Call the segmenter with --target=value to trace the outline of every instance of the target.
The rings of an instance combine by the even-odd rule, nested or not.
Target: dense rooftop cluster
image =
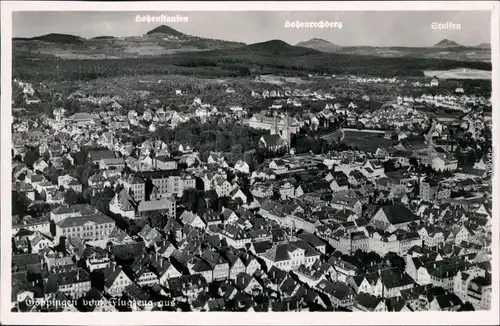
[[[80,112],[67,116],[64,108],[54,108],[52,116],[17,117],[13,124],[12,209],[12,311],[148,311],[155,310],[196,311],[418,311],[426,310],[457,311],[490,309],[491,297],[491,122],[479,110],[486,100],[473,97],[402,97],[375,112],[359,110],[369,98],[342,103],[329,93],[274,89],[251,93],[254,98],[272,100],[264,112],[250,114],[240,106],[222,108],[194,99],[187,114],[165,109],[153,100],[142,110],[123,111],[119,98],[93,98],[77,92],[71,95],[76,101],[93,103],[102,109],[91,113]],[[248,129],[234,129],[234,136],[248,143],[230,151],[206,151],[207,142],[191,143],[182,129],[192,120],[201,125],[211,123],[218,128],[229,120]],[[425,101],[460,106],[473,100],[459,119],[434,119],[416,106]],[[373,151],[338,145],[360,133],[383,144]],[[300,108],[310,102],[325,101],[324,110],[289,115],[287,108]],[[221,141],[216,134],[197,130],[213,144]],[[315,150],[301,151],[306,140],[319,144]],[[50,307],[39,302],[52,300],[73,304]],[[29,83],[22,83],[27,98],[36,94]],[[357,80],[357,82],[396,83],[396,80]],[[317,140],[321,138],[330,139],[330,146]],[[159,137],[167,129],[170,137]],[[236,92],[228,86],[227,94]]]

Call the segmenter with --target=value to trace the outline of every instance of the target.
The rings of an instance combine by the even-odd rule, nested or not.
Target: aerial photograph
[[[11,291],[9,309],[14,313],[55,312],[306,312],[321,311],[352,312],[482,311],[492,309],[492,58],[489,11],[151,11],[25,11],[12,14],[12,95],[11,190],[11,235]]]

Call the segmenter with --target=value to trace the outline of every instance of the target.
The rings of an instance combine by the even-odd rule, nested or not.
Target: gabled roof
[[[361,292],[356,296],[355,301],[359,306],[365,307],[371,310],[374,310],[383,300],[382,298],[378,297],[372,295],[367,293]]]
[[[266,146],[270,147],[281,146],[284,144],[284,140],[278,135],[276,134],[272,134],[274,135],[263,135],[262,138],[266,145]]]
[[[400,203],[396,203],[394,204],[381,207],[381,209],[385,214],[389,222],[394,225],[419,220],[418,216],[414,215],[404,204]]]
[[[414,283],[413,279],[406,273],[401,271],[395,267],[390,269],[380,270],[380,275],[382,282],[385,286],[385,287],[389,289],[399,287],[405,286]]]
[[[107,216],[103,214],[95,214],[93,215],[89,215],[73,217],[70,217],[56,223],[58,227],[65,228],[72,227],[81,226],[87,223],[98,224],[115,223],[114,220]]]

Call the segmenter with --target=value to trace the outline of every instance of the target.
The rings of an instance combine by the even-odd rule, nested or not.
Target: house
[[[152,199],[148,201],[142,201],[138,204],[136,213],[136,217],[142,217],[146,215],[150,212],[157,212],[162,214],[168,217],[176,217],[176,199],[172,196],[170,197],[156,199]]]
[[[103,269],[109,267],[111,262],[108,251],[99,247],[86,247],[81,255],[81,259],[85,260],[86,266],[91,272],[97,269]]]
[[[211,249],[207,249],[202,253],[201,258],[207,262],[212,269],[213,273],[212,279],[215,281],[226,280],[229,276],[229,264],[221,255]]]
[[[491,307],[492,285],[491,280],[491,274],[480,268],[474,267],[467,270],[458,272],[454,279],[454,285],[453,292],[464,302],[470,302],[476,310],[489,310]]]
[[[82,184],[77,181],[76,178],[72,177],[68,175],[63,175],[65,176],[59,176],[58,179],[58,186],[67,189],[72,189],[76,192],[82,192]]]
[[[281,136],[277,134],[272,134],[274,135],[265,135],[260,138],[259,143],[260,145],[271,150],[278,150],[287,146],[288,145],[285,140],[281,138]]]
[[[431,164],[431,166],[434,170],[443,172],[444,171],[456,171],[458,167],[458,161],[454,156],[450,154],[445,154],[447,155],[441,155],[436,157],[432,159]]]
[[[103,159],[112,159],[116,158],[115,154],[112,151],[108,150],[92,150],[88,152],[88,157],[93,164],[97,164]]]
[[[95,214],[93,215],[70,217],[56,223],[55,229],[57,236],[66,236],[64,237],[75,236],[83,240],[90,240],[92,241],[106,239],[107,237],[115,227],[115,223],[113,219],[103,214]]]
[[[352,307],[352,311],[355,312],[359,311],[362,312],[384,312],[388,311],[385,302],[384,298],[377,297],[367,293],[361,292],[355,297],[353,306]]]
[[[219,231],[219,236],[220,234],[221,239],[225,239],[228,245],[233,247],[237,249],[241,249],[246,247],[246,245],[252,243],[252,237],[244,230],[236,224],[225,224],[224,229]]]
[[[164,286],[168,285],[168,280],[174,278],[176,278],[182,276],[181,272],[179,272],[171,262],[166,259],[158,259],[158,260],[154,265],[155,269],[156,268],[159,280],[159,283]]]
[[[262,285],[252,276],[246,273],[239,273],[236,278],[235,283],[235,287],[242,292],[245,293],[252,295],[255,295],[259,293],[262,293],[263,289]]]
[[[306,242],[316,250],[322,254],[326,254],[326,243],[324,242],[319,238],[315,235],[307,232],[304,232],[300,234],[299,233],[298,237]]]
[[[193,227],[198,228],[204,229],[206,226],[205,222],[203,221],[201,217],[191,212],[186,210],[181,214],[179,218],[182,224],[185,225],[189,225]]]
[[[102,170],[114,170],[121,171],[125,166],[125,162],[122,156],[118,158],[104,158],[100,160],[99,161],[99,169]]]
[[[134,201],[139,202],[144,201],[146,196],[145,191],[146,184],[143,179],[135,175],[130,174],[124,178],[122,178],[118,181],[123,185],[124,190],[130,194],[134,200]]]
[[[232,280],[236,280],[237,276],[241,273],[245,273],[246,271],[246,267],[242,260],[241,259],[237,254],[237,253],[230,249],[225,248],[221,250],[221,254],[224,259],[229,263],[229,273],[228,278]],[[252,275],[254,274],[249,274]]]
[[[52,239],[48,236],[44,234],[39,231],[35,231],[35,233],[31,236],[29,240],[31,247],[31,252],[33,253],[37,253],[41,251],[46,248],[54,246],[54,243]]]
[[[293,269],[298,269],[300,265],[305,264],[305,256],[306,250],[302,249],[295,245],[290,243],[284,243],[275,245],[270,249],[264,253],[259,255],[263,260],[267,266],[268,270],[274,266],[280,269],[284,270],[289,271]]]
[[[221,152],[211,152],[208,158],[207,159],[207,163],[210,164],[218,164],[222,165],[225,163],[225,159]]]
[[[227,180],[220,176],[218,176],[213,179],[213,190],[214,188],[218,196],[219,197],[223,197],[230,196],[230,194],[232,190],[232,185]]]
[[[110,212],[124,216],[132,219],[135,218],[136,213],[137,203],[126,189],[121,189],[120,193],[116,193],[112,200],[109,203],[109,208]]]
[[[178,164],[176,160],[171,159],[167,156],[165,155],[161,155],[163,156],[157,156],[153,158],[152,163],[155,169],[160,170],[175,170],[178,168]]]
[[[90,275],[88,272],[81,268],[77,269],[50,274],[48,276],[44,281],[44,287],[47,291],[46,293],[52,289],[59,291],[71,298],[77,299],[81,297],[91,288]]]
[[[285,200],[289,198],[294,198],[295,196],[295,189],[294,185],[289,182],[285,182],[277,185],[280,187],[278,189],[281,199]]]
[[[415,283],[413,279],[405,272],[401,271],[397,268],[388,268],[379,271],[379,278],[377,283],[381,283],[374,288],[376,289],[374,295],[379,295],[385,298],[391,298],[395,297],[400,296],[400,291],[410,289],[414,287]]]
[[[236,200],[236,198],[240,198],[245,205],[248,201],[248,196],[244,193],[246,192],[242,191],[239,187],[232,190],[229,195],[232,198],[230,199]]]
[[[90,114],[85,112],[78,112],[67,118],[66,117],[65,122],[68,123],[73,124],[79,127],[81,127],[91,125],[95,123],[94,117]]]
[[[110,264],[112,265],[102,270],[104,277],[104,289],[112,296],[116,297],[120,297],[125,289],[128,285],[132,284],[132,281],[127,275],[120,267],[115,264]]]
[[[64,205],[54,208],[50,213],[50,218],[55,224],[67,218],[72,217],[91,215],[98,213],[98,210],[94,207],[90,205],[86,204],[78,204],[74,205]]]
[[[242,160],[239,160],[235,163],[234,168],[235,170],[245,174],[249,174],[250,173],[250,169],[249,164]]]
[[[382,163],[374,160],[367,160],[364,164],[361,171],[366,177],[370,179],[382,177],[384,176],[385,169]]]
[[[369,224],[377,228],[391,232],[393,232],[397,229],[405,229],[412,223],[420,224],[420,219],[409,209],[405,205],[401,203],[396,203],[384,206],[380,208],[370,221]]]
[[[452,293],[449,294],[439,295],[435,297],[434,298],[430,303],[429,307],[429,311],[457,311],[461,307],[463,303],[458,296]]]
[[[42,172],[47,168],[49,167],[48,163],[46,162],[41,158],[40,158],[33,164],[33,168],[35,171],[39,171]]]
[[[192,257],[192,258],[188,260],[187,264],[188,270],[191,275],[198,275],[202,276],[206,283],[212,283],[213,281],[213,268],[204,260],[198,257]]]
[[[355,294],[353,290],[346,284],[342,282],[333,282],[326,280],[322,280],[324,281],[319,282],[314,289],[326,295],[330,300],[333,306],[336,307],[351,308],[354,303]]]

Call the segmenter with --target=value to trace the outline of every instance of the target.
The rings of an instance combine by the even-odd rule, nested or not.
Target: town
[[[194,97],[185,112],[171,111],[152,98],[140,109],[124,110],[121,97],[97,97],[79,91],[69,95],[68,102],[83,106],[89,103],[100,110],[67,114],[67,109],[58,106],[48,114],[27,115],[25,110],[13,109],[12,224],[12,311],[325,311],[461,311],[490,309],[491,292],[491,112],[491,99],[452,89],[453,95],[425,95],[437,78],[433,78],[418,97],[397,94],[377,111],[361,110],[369,96],[356,100],[339,99],[332,93],[272,86],[245,94],[270,104],[256,113],[239,106],[221,107]],[[41,102],[35,84],[14,79],[24,106],[35,107]],[[449,104],[459,117],[439,119],[429,108],[439,109],[439,103]],[[35,304],[53,300],[73,302],[62,306]],[[172,90],[172,96],[183,96],[183,90]],[[227,86],[228,97],[237,91]]]
[[[457,34],[457,44],[434,31],[425,42],[401,35],[396,22],[414,17],[411,28],[431,29],[417,13],[381,12],[390,24],[375,24],[357,17],[360,33],[346,23],[344,30],[286,30],[282,23],[242,11],[212,12],[208,22],[196,23],[197,12],[190,12],[189,23],[155,26],[133,21],[138,13],[77,12],[35,12],[34,17],[26,11],[13,16],[11,99],[11,217],[11,269],[11,314],[47,312],[223,312],[355,312],[484,311],[494,309],[492,275],[492,201],[493,141],[491,49],[489,44],[472,44],[486,36]],[[79,36],[53,33],[69,18]],[[353,46],[348,44],[385,44],[386,40],[395,46]],[[117,36],[93,35],[114,28]],[[300,12],[282,17],[299,21]],[[180,30],[214,37],[190,36]],[[345,46],[319,38],[322,34]],[[490,12],[484,11],[484,22],[490,22]],[[39,36],[41,26],[48,34]]]

